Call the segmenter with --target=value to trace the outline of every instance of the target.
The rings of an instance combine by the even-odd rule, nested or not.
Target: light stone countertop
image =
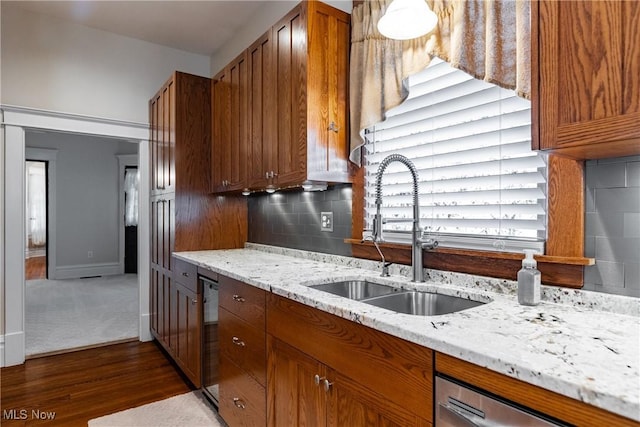
[[[418,284],[410,282],[410,266],[392,266],[390,279],[379,277],[379,262],[248,243],[244,249],[180,252],[173,254],[179,258],[257,287],[421,345],[635,420],[640,422],[640,299],[543,286],[543,303],[534,307],[521,306],[517,303],[515,282],[506,280],[431,270],[426,270],[426,283]],[[397,313],[307,287],[339,279],[365,279],[404,288],[424,290],[463,297],[490,303],[455,313],[436,316],[415,316]]]

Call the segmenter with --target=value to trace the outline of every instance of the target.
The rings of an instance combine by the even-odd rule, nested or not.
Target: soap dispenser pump
[[[537,263],[534,258],[535,250],[524,250],[525,256],[522,262],[522,269],[517,273],[518,291],[518,300],[519,304],[533,306],[538,305],[540,301],[541,285],[541,274],[539,270],[537,270]]]

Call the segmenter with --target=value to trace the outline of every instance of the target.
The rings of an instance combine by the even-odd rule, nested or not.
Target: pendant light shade
[[[423,36],[435,28],[437,21],[437,16],[428,6],[424,0],[393,0],[379,21],[377,26],[380,33],[388,38],[400,40],[406,40]]]

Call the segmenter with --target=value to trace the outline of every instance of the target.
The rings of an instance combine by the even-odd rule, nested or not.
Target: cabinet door
[[[306,152],[308,157],[307,166],[307,179],[323,181],[349,181],[347,161],[348,130],[348,108],[347,104],[348,94],[349,66],[350,15],[318,1],[307,3],[309,18],[308,30],[307,83],[307,145]]]
[[[162,184],[163,176],[162,152],[160,148],[160,140],[163,136],[162,131],[162,98],[160,93],[151,99],[149,104],[150,120],[150,163],[151,185],[151,194],[153,195],[158,193]]]
[[[172,193],[167,195],[163,198],[162,211],[161,236],[162,240],[161,249],[161,260],[160,265],[167,270],[172,270],[172,257],[171,255],[174,250],[175,236],[175,195]]]
[[[229,77],[226,69],[215,76],[212,85],[212,155],[211,163],[212,167],[212,192],[221,192],[225,191],[225,182],[228,171],[229,164],[224,161],[229,142],[230,125],[229,98],[230,92]]]
[[[220,73],[213,79],[217,80],[213,83],[213,103],[212,184],[212,191],[217,192],[237,191],[244,189],[246,182],[248,135],[248,68],[246,51],[232,62]]]
[[[152,266],[150,272],[150,327],[153,335],[159,338],[159,299],[161,291],[161,278],[160,280],[161,273],[157,269]]]
[[[538,34],[539,75],[539,101],[538,124],[540,135],[539,147],[534,140],[534,148],[547,149],[560,149],[565,153],[577,158],[595,158],[627,155],[640,153],[640,59],[640,32],[637,27],[640,20],[640,3],[636,1],[551,1],[539,1]]]
[[[275,72],[274,87],[276,98],[271,119],[276,123],[274,141],[270,155],[271,172],[275,175],[274,182],[277,186],[285,186],[289,184],[300,184],[306,175],[306,159],[307,93],[306,89],[307,77],[307,42],[306,9],[299,5],[273,27],[274,68]]]
[[[151,271],[151,287],[150,291],[151,295],[150,301],[151,323],[151,330],[155,338],[170,352],[170,322],[171,278],[163,273],[162,269],[152,266]]]
[[[316,360],[296,349],[275,338],[268,336],[267,340],[268,344],[267,409],[268,425],[273,427],[284,426],[324,426],[326,422],[326,406],[327,394],[321,385],[326,377],[326,368]],[[316,384],[316,375],[320,384]]]
[[[271,163],[271,146],[275,143],[274,132],[274,127],[277,121],[274,111],[275,97],[273,80],[274,76],[272,66],[273,47],[271,31],[268,31],[248,49],[248,71],[249,97],[248,101],[249,141],[249,162],[247,174],[248,187],[253,188],[265,188],[268,183],[267,172],[273,170]]]
[[[175,191],[175,156],[176,146],[175,111],[175,82],[171,80],[163,87],[162,100],[162,107],[163,123],[162,127],[163,135],[161,146],[162,172],[162,183],[159,187],[163,190],[170,191]]]
[[[172,346],[175,350],[175,356],[183,371],[196,387],[201,387],[201,376],[202,332],[201,325],[202,313],[201,294],[197,293],[175,281],[174,288],[172,305],[175,312],[175,336],[172,337]]]
[[[330,383],[327,392],[328,403],[327,410],[327,426],[353,426],[390,427],[394,426],[401,427],[427,427],[432,425],[427,421],[422,419],[408,411],[403,407],[378,394],[371,391],[364,386],[333,370],[329,370],[327,377]],[[424,405],[432,404],[431,400],[424,395]]]

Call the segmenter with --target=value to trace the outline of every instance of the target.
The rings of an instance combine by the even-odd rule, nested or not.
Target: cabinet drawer
[[[256,379],[262,386],[266,386],[266,342],[264,324],[262,324],[257,327],[250,325],[231,313],[224,309],[219,309],[219,335],[221,352],[236,363],[240,368],[244,370]]]
[[[220,276],[219,283],[219,305],[248,323],[257,327],[264,325],[265,317],[265,304],[266,298],[263,290],[230,278],[224,276]]]
[[[266,391],[264,387],[259,384],[249,375],[243,371],[227,357],[222,355],[220,360],[221,376],[219,387],[219,413],[221,416],[230,427],[241,426],[260,426],[264,427],[266,424]]]
[[[197,292],[197,266],[183,260],[173,257],[173,267],[174,280],[180,283],[184,286],[193,291],[193,292]]]

